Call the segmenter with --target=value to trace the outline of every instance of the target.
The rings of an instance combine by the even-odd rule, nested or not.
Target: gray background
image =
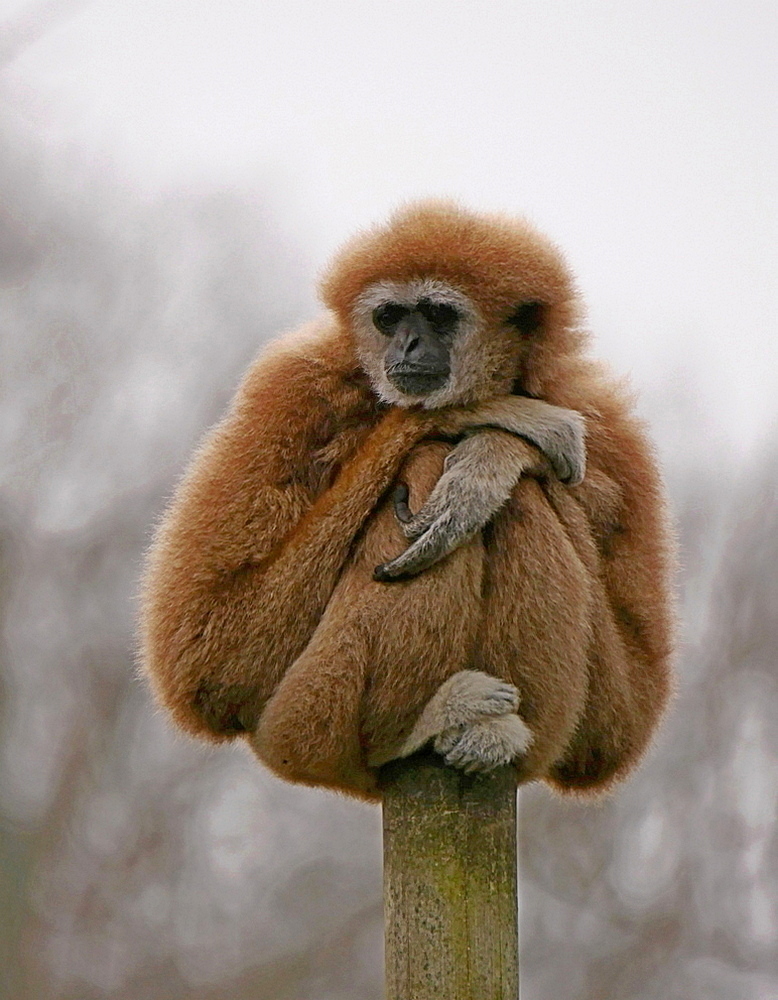
[[[370,1000],[382,996],[379,812],[327,794],[283,786],[238,749],[211,751],[173,734],[133,675],[133,594],[150,529],[199,435],[219,414],[259,343],[316,312],[315,276],[341,240],[411,196],[452,194],[472,206],[527,214],[565,248],[586,298],[597,352],[632,379],[663,459],[682,542],[683,639],[678,700],[649,760],[629,786],[598,808],[562,803],[538,787],[521,792],[523,998],[582,1000],[774,1000],[778,995],[778,679],[778,349],[776,345],[776,11],[771,3],[573,2],[355,2],[153,0],[29,3],[1,0],[0,16],[0,995],[15,998]]]

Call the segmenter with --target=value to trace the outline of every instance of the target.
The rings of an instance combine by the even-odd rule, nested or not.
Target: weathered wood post
[[[517,789],[514,769],[506,767],[486,775],[470,776],[443,764],[440,757],[429,753],[387,765],[382,772],[383,797],[384,909],[386,956],[386,1000],[515,1000],[519,997],[517,859]]]

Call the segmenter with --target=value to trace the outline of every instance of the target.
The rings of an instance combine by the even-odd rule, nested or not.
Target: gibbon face
[[[560,254],[548,240],[523,221],[473,213],[447,202],[421,202],[398,212],[385,224],[355,238],[340,252],[321,284],[321,296],[353,338],[355,352],[380,400],[401,407],[420,405],[425,409],[477,403],[513,391],[542,394],[545,380],[560,357],[580,350],[584,339],[578,326],[579,306],[572,279]]]
[[[358,357],[379,397],[386,402],[402,407],[420,403],[426,408],[440,407],[462,399],[465,394],[467,360],[472,357],[477,334],[483,323],[473,303],[462,293],[442,281],[429,278],[402,282],[386,280],[370,285],[357,301],[353,311],[353,321]]]

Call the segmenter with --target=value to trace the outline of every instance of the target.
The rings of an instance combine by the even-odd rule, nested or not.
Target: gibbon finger
[[[408,504],[409,494],[409,489],[407,483],[399,483],[395,488],[393,495],[393,499],[395,514],[400,523],[404,525],[411,523],[414,519],[414,515]]]
[[[392,582],[417,575],[431,566],[458,547],[474,533],[471,525],[462,525],[459,520],[457,511],[448,511],[436,521],[399,556],[375,569],[373,578],[380,582]]]

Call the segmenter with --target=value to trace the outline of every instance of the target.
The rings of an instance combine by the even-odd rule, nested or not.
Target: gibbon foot
[[[484,744],[485,770],[504,762],[506,752],[509,759],[525,748],[529,741],[525,724],[515,715],[519,702],[519,692],[513,685],[480,671],[462,670],[453,675],[442,684],[424,708],[411,733],[400,745],[382,753],[373,753],[368,760],[369,766],[376,767],[392,759],[410,756],[431,740],[444,739],[451,741],[448,748],[456,758],[458,751],[454,749],[464,740],[461,750],[479,740]],[[522,727],[522,739],[518,738],[515,724],[499,728],[492,734],[486,732],[478,736],[468,737],[470,727],[504,718],[513,719]],[[515,745],[519,749],[510,752]]]
[[[468,773],[489,771],[511,762],[526,751],[532,740],[531,732],[524,722],[515,713],[489,718],[485,718],[471,724],[450,729],[436,737],[433,744],[435,751],[441,754],[448,765],[459,768]]]
[[[519,692],[513,685],[480,671],[462,670],[453,675],[442,684],[427,704],[397,756],[409,756],[432,739],[453,729],[458,730],[484,718],[497,717],[516,712],[519,702]]]
[[[428,730],[434,729],[430,736],[435,735],[453,727],[463,726],[479,720],[483,716],[499,716],[516,712],[519,704],[519,692],[514,685],[481,671],[471,670],[462,670],[448,678],[429,701],[419,721],[424,721]]]

